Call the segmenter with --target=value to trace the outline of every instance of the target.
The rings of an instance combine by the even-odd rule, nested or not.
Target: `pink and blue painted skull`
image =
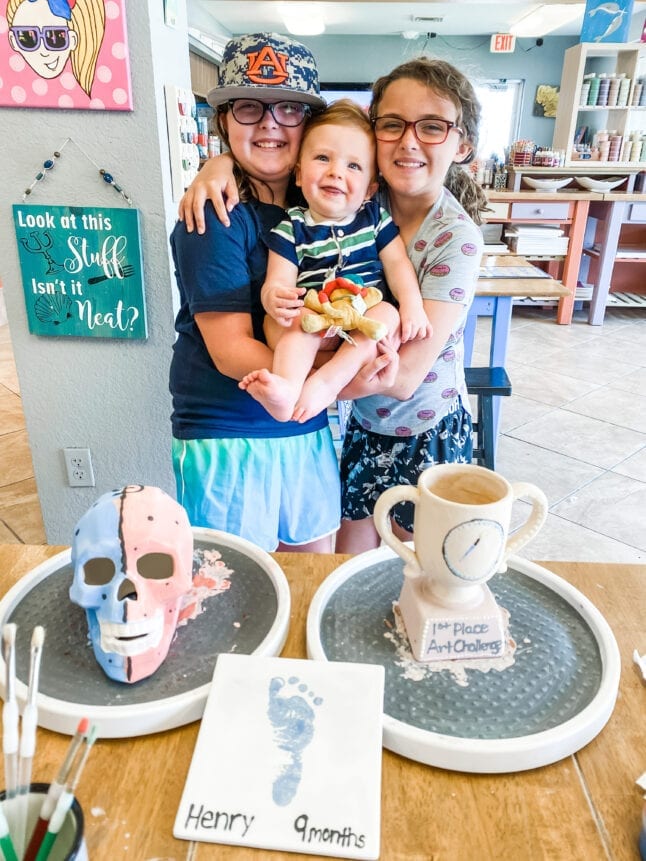
[[[174,499],[156,487],[133,485],[102,495],[77,523],[72,546],[73,583],[70,589],[70,599],[85,609],[89,627],[89,634],[97,661],[108,676],[117,681],[133,683],[152,675],[165,659],[175,631],[183,599],[192,586],[193,536],[186,512]]]

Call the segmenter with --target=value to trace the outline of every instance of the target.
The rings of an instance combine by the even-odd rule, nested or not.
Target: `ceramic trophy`
[[[421,474],[417,486],[403,485],[391,488],[382,494],[375,507],[375,525],[384,542],[404,560],[404,582],[399,599],[399,607],[415,658],[420,661],[493,657],[502,654],[506,644],[505,620],[487,583],[494,573],[506,571],[506,559],[535,536],[545,521],[548,505],[545,494],[530,483],[511,483],[494,471],[471,464],[447,464],[430,467]],[[390,512],[395,504],[408,501],[415,505],[413,546],[403,542],[393,533]],[[528,518],[520,528],[509,535],[513,502],[520,497],[528,499],[532,507]]]

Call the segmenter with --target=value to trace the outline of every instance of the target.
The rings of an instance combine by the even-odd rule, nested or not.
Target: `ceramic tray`
[[[85,611],[70,601],[68,592],[73,576],[70,549],[52,558],[25,575],[0,601],[0,627],[10,621],[18,625],[16,655],[17,697],[22,706],[25,700],[29,669],[29,645],[34,625],[41,624],[46,628],[38,700],[39,725],[65,734],[73,734],[82,715],[97,724],[100,738],[134,737],[180,726],[201,718],[219,652],[232,652],[270,656],[279,655],[287,635],[290,610],[289,588],[283,572],[270,556],[247,541],[222,532],[194,528],[194,547],[198,555],[205,550],[218,551],[230,574],[230,588],[205,600],[202,614],[178,628],[164,663],[152,676],[132,685],[109,680],[96,661],[89,639]],[[5,666],[0,657],[0,693],[4,696]]]
[[[496,575],[488,582],[499,605],[510,613],[509,633],[516,646],[503,658],[423,664],[414,661],[404,629],[394,609],[403,581],[403,562],[387,547],[354,557],[334,571],[319,588],[309,610],[307,628],[308,653],[313,659],[383,664],[386,672],[384,707],[384,747],[412,759],[447,769],[476,773],[499,773],[525,770],[554,762],[585,746],[603,727],[611,714],[617,695],[620,672],[619,650],[611,630],[597,609],[579,591],[546,569],[512,555],[507,573]]]

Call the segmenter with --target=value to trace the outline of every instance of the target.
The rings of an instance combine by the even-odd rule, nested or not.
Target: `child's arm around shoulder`
[[[204,207],[207,200],[211,200],[219,220],[226,228],[230,224],[228,214],[239,202],[238,188],[233,173],[233,160],[229,153],[211,158],[205,163],[180,200],[178,210],[179,218],[184,222],[189,233],[196,229],[199,234],[203,234],[205,230]]]
[[[297,287],[298,268],[290,261],[273,250],[269,250],[267,270],[265,281],[261,290],[261,300],[267,314],[283,327],[289,327],[293,319],[299,316],[303,302],[302,297],[305,292],[304,288]]]
[[[382,249],[379,255],[389,287],[399,303],[399,310],[401,321],[401,338],[402,344],[415,339],[423,340],[432,334],[432,327],[424,308],[416,272],[406,252],[406,248],[402,238],[398,235]]]

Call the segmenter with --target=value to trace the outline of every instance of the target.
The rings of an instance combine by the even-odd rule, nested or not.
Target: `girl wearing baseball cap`
[[[181,305],[174,324],[177,332],[170,372],[170,389],[173,397],[172,448],[178,500],[187,511],[192,525],[216,528],[245,538],[267,551],[286,550],[330,552],[339,521],[339,479],[337,461],[325,410],[304,424],[276,422],[238,383],[247,373],[261,367],[272,367],[272,354],[264,340],[260,291],[266,274],[267,250],[262,237],[284,217],[284,208],[294,201],[291,180],[305,122],[312,111],[322,108],[315,60],[305,46],[277,34],[256,34],[233,38],[225,48],[217,87],[208,94],[209,103],[216,108],[218,129],[233,159],[240,204],[230,216],[230,227],[222,227],[210,202],[205,206],[205,232],[189,232],[181,221],[170,236]]]
[[[374,363],[370,373],[359,374],[344,391],[343,398],[354,398],[341,452],[342,518],[336,544],[337,553],[359,553],[379,546],[380,539],[373,522],[374,505],[385,488],[404,483],[415,485],[422,470],[437,463],[470,462],[472,455],[472,420],[464,373],[464,328],[475,290],[483,244],[479,223],[488,201],[463,166],[473,159],[478,145],[480,106],[471,83],[457,68],[442,60],[422,56],[403,63],[375,82],[370,114],[377,143],[377,160],[381,178],[381,200],[393,217],[417,274],[425,310],[433,330],[432,337],[403,344],[382,373]],[[208,195],[220,209],[235,213],[235,190],[226,185],[227,159],[216,159],[207,176],[198,176],[179,206],[189,225],[201,229],[201,204]],[[393,509],[393,529],[402,540],[412,539],[413,505],[406,503]],[[227,199],[218,203],[221,187]],[[342,346],[331,361],[342,358]]]

